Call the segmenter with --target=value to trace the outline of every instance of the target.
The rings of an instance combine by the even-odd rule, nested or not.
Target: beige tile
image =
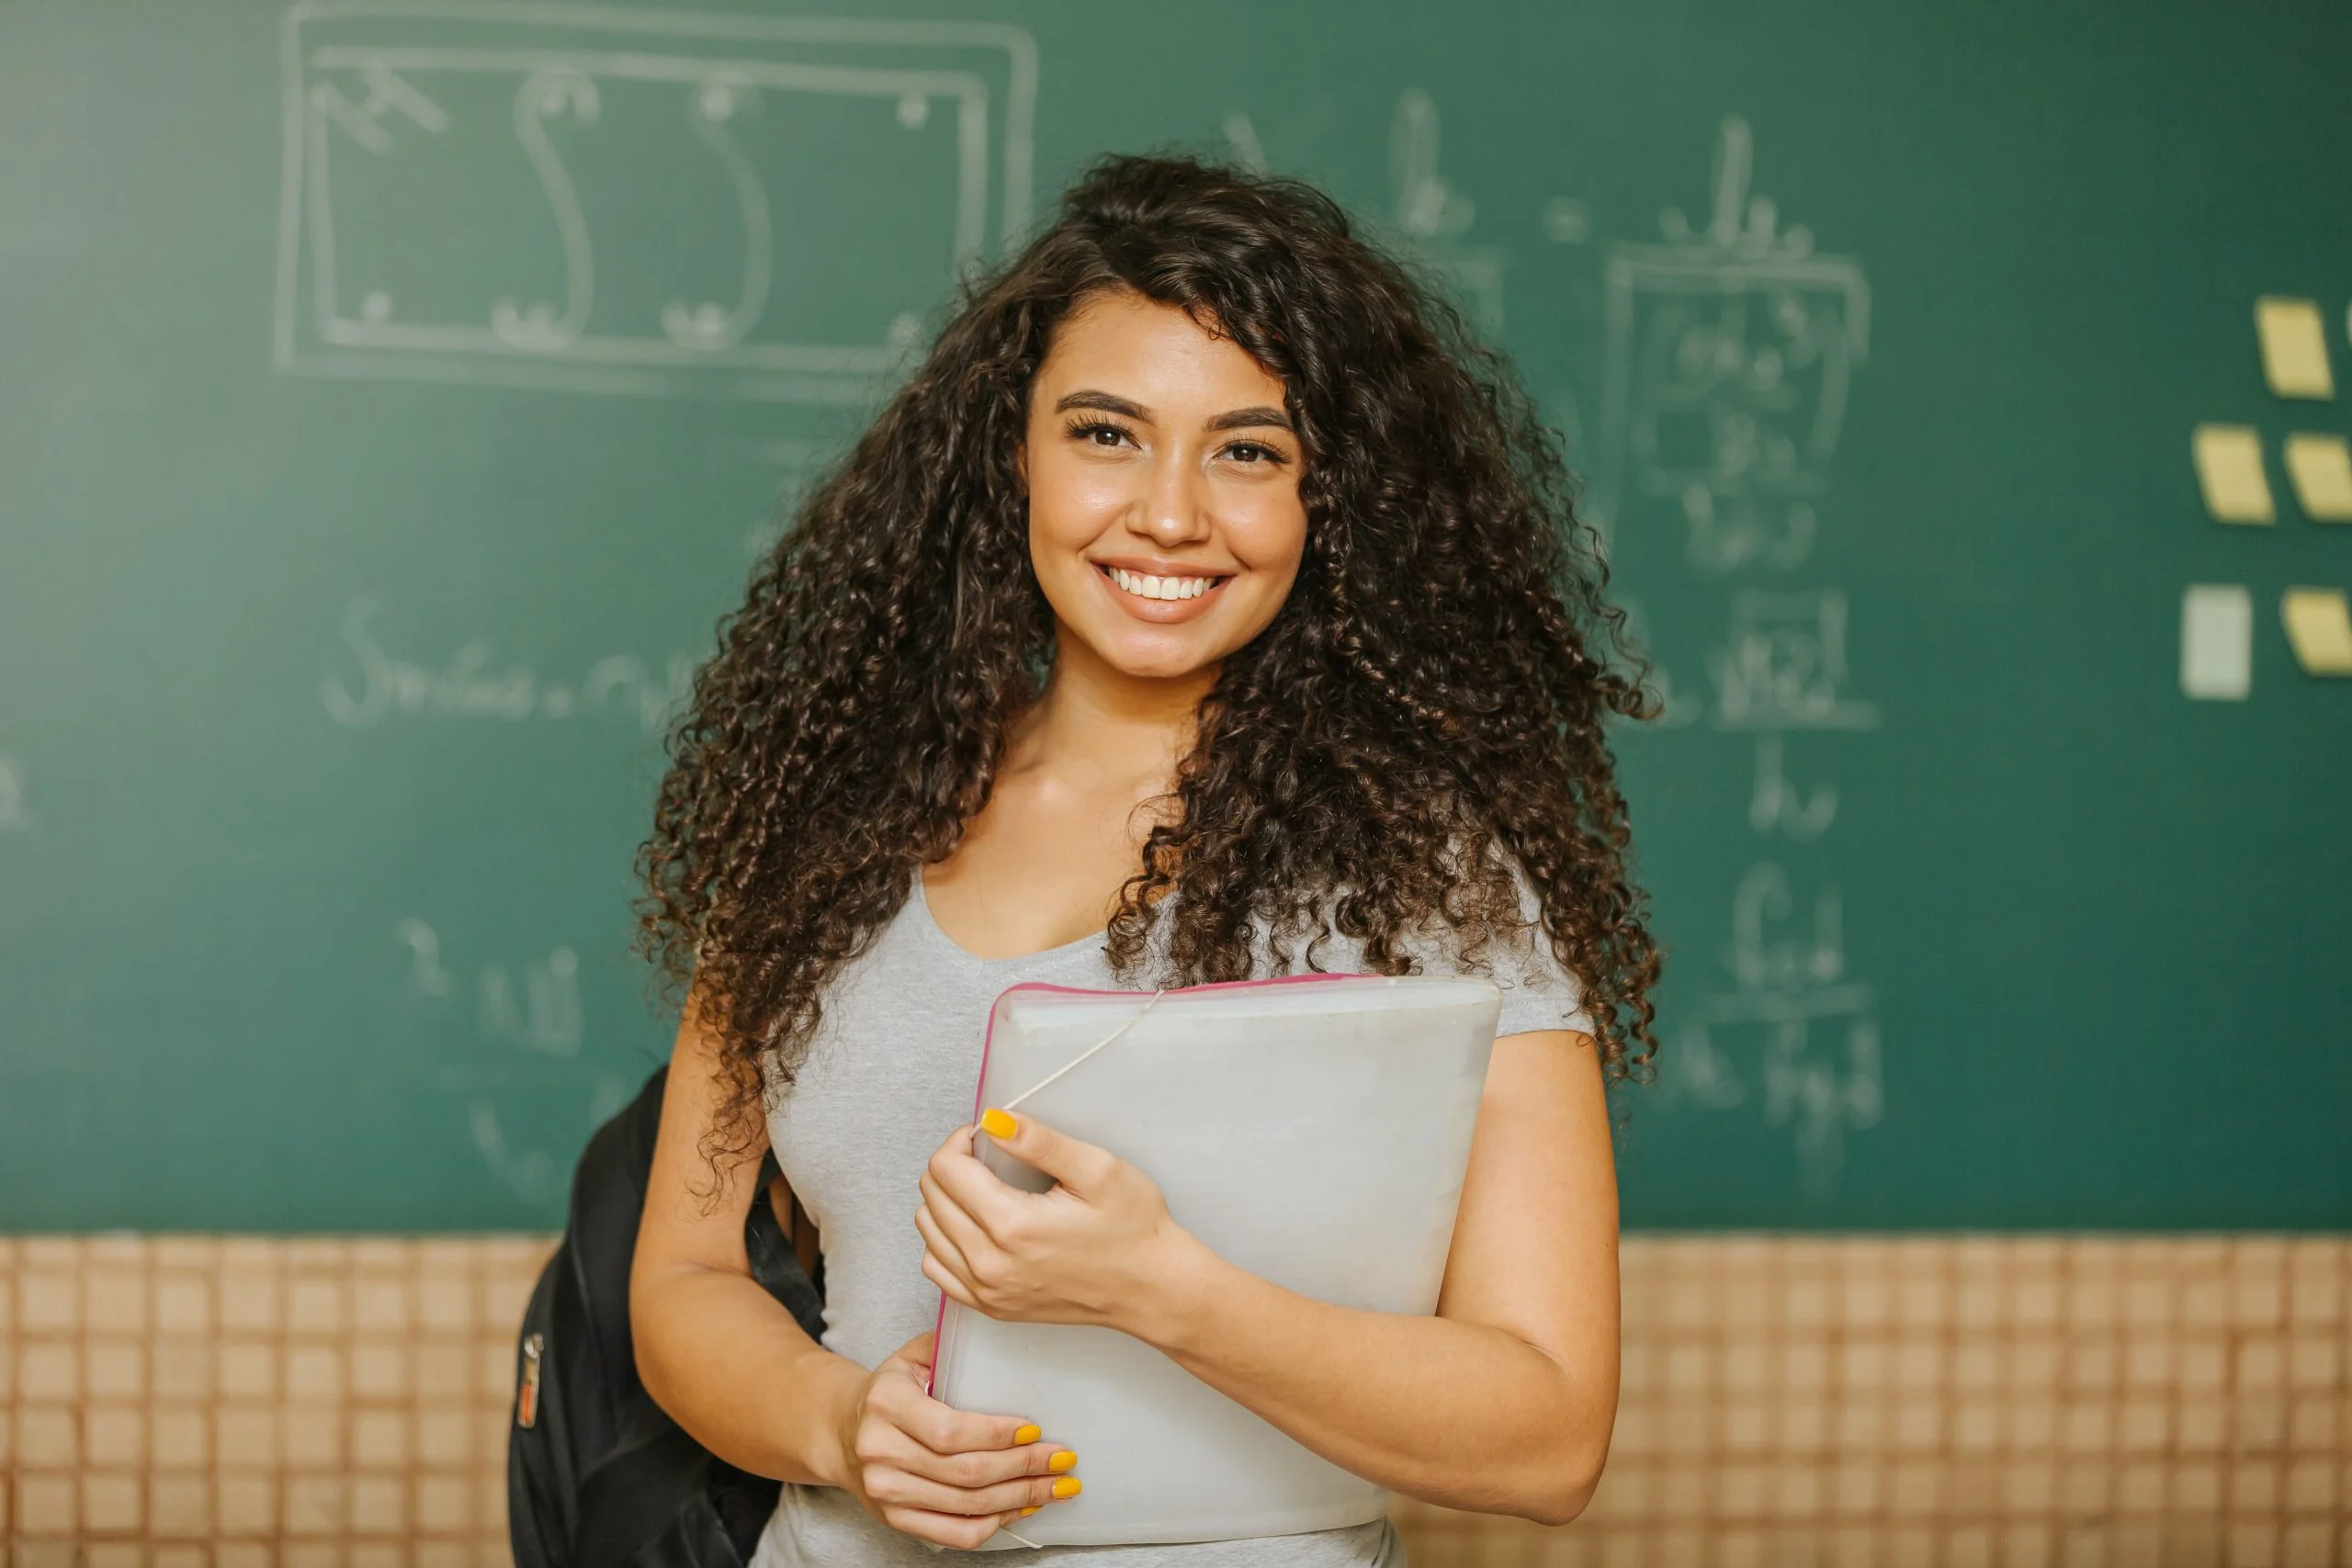
[[[352,1414],[350,1428],[350,1461],[361,1470],[401,1469],[411,1463],[415,1452],[413,1415],[410,1411],[362,1409]]]
[[[1936,1513],[1942,1505],[1944,1471],[1940,1465],[1930,1462],[1905,1462],[1894,1465],[1889,1472],[1888,1501],[1891,1512],[1897,1517],[1920,1518]]]
[[[271,1542],[237,1540],[230,1541],[225,1540],[216,1543],[214,1553],[215,1568],[277,1568],[277,1547]]]
[[[419,1461],[428,1466],[453,1466],[469,1461],[473,1456],[471,1412],[462,1407],[435,1406],[423,1409],[417,1413],[417,1454]]]
[[[2226,1562],[2230,1568],[2278,1568],[2280,1541],[2278,1523],[2273,1519],[2240,1517],[2231,1521],[2225,1532]]]
[[[86,1540],[82,1549],[82,1568],[148,1568],[146,1547],[141,1542],[119,1540]]]
[[[269,1472],[223,1471],[218,1476],[215,1490],[215,1515],[217,1529],[228,1536],[274,1535],[278,1528],[277,1476]]]
[[[2289,1445],[2298,1451],[2310,1452],[2335,1449],[2338,1445],[2340,1427],[2336,1401],[2325,1395],[2313,1395],[2297,1398],[2290,1406]]]
[[[2271,1511],[2278,1506],[2282,1478],[2279,1467],[2272,1463],[2257,1461],[2241,1461],[2230,1466],[2227,1472],[2228,1492],[2227,1504],[2232,1512],[2241,1515]]]
[[[171,1544],[158,1543],[150,1547],[149,1568],[211,1568],[212,1553],[205,1545],[190,1543]]]
[[[413,1391],[408,1348],[398,1341],[368,1339],[352,1347],[350,1363],[350,1393],[355,1400],[390,1403],[408,1401]]]
[[[159,1471],[192,1469],[208,1465],[210,1459],[209,1423],[204,1409],[189,1406],[158,1406],[150,1412],[148,1424],[150,1464]]]
[[[96,1400],[131,1400],[146,1398],[149,1389],[146,1345],[138,1341],[109,1340],[90,1342],[84,1351],[84,1382],[86,1393]]]
[[[149,1331],[147,1279],[143,1273],[108,1268],[92,1270],[85,1275],[82,1326],[86,1333],[100,1335],[142,1336]]]
[[[80,1463],[79,1412],[76,1406],[59,1404],[19,1404],[15,1411],[14,1434],[15,1465],[29,1470],[52,1468],[72,1469]]]
[[[2285,1449],[2287,1404],[2281,1395],[2240,1397],[2232,1410],[2233,1445],[2240,1453],[2268,1453]]]
[[[409,1486],[405,1476],[358,1476],[351,1479],[349,1495],[349,1529],[358,1535],[398,1535],[408,1528]]]
[[[350,1283],[346,1278],[302,1273],[290,1276],[286,1284],[286,1319],[288,1331],[297,1335],[341,1335],[349,1332],[351,1325]]]
[[[152,1282],[152,1314],[156,1333],[171,1335],[208,1335],[214,1327],[211,1282],[206,1276],[186,1273],[158,1274]]]
[[[2117,1473],[2115,1491],[2115,1506],[2118,1512],[2126,1515],[2161,1514],[2166,1510],[2169,1502],[2166,1467],[2159,1461],[2146,1461],[2124,1465]]]
[[[168,1339],[153,1342],[149,1353],[150,1382],[154,1398],[169,1401],[199,1401],[211,1399],[215,1392],[213,1345],[205,1339]]]
[[[343,1442],[345,1422],[344,1412],[331,1405],[288,1405],[278,1413],[284,1466],[289,1470],[312,1471],[341,1468],[344,1462]]]
[[[118,1536],[138,1533],[144,1529],[144,1489],[141,1477],[136,1471],[85,1473],[82,1483],[82,1528],[89,1535]]]
[[[280,1549],[280,1568],[348,1568],[348,1545],[341,1540],[288,1540]]]
[[[24,1340],[17,1345],[17,1398],[26,1402],[74,1401],[82,1395],[80,1347],[74,1341],[61,1339]]]
[[[80,1528],[79,1492],[76,1477],[71,1472],[21,1471],[15,1478],[16,1529],[24,1537],[38,1538],[75,1535]]]
[[[212,1480],[209,1475],[187,1474],[184,1475],[157,1475],[150,1482],[148,1498],[149,1529],[156,1538],[187,1540],[209,1537],[212,1530]]]
[[[2285,1506],[2291,1512],[2322,1512],[2335,1509],[2339,1502],[2337,1464],[2326,1460],[2305,1460],[2292,1463],[2287,1471],[2284,1493]]]
[[[222,1332],[234,1334],[260,1334],[282,1332],[285,1326],[285,1280],[274,1258],[266,1267],[251,1269],[225,1269],[215,1280],[217,1317]]]
[[[2112,1506],[2111,1495],[2114,1474],[2102,1456],[2069,1460],[2060,1467],[2059,1501],[2063,1512],[2076,1517],[2093,1517],[2108,1512]]]
[[[354,1285],[352,1319],[356,1331],[371,1334],[404,1334],[412,1329],[415,1316],[412,1282],[404,1278],[368,1278],[364,1276]]]
[[[473,1394],[472,1359],[463,1342],[426,1342],[415,1346],[413,1363],[416,1391],[421,1403],[469,1402]]]
[[[1954,1448],[1962,1453],[1977,1454],[1991,1452],[1999,1446],[2002,1423],[1999,1406],[1989,1401],[1962,1402],[1953,1413],[1952,1439]]]
[[[475,1282],[469,1273],[434,1273],[420,1277],[415,1287],[419,1322],[426,1332],[436,1334],[469,1334],[476,1327]]]
[[[220,1464],[225,1468],[275,1468],[281,1460],[277,1410],[266,1407],[224,1407],[214,1412],[214,1437]]]
[[[424,1534],[451,1534],[470,1532],[474,1526],[472,1488],[463,1472],[428,1472],[418,1474],[415,1480],[415,1528]],[[1624,1494],[1626,1477],[1616,1472],[1613,1468],[1600,1488],[1603,1493]]]
[[[1791,1455],[1806,1455],[1818,1453],[1828,1446],[1830,1427],[1827,1408],[1822,1404],[1810,1400],[1791,1400],[1779,1407],[1779,1440],[1782,1452]]]
[[[231,1340],[219,1344],[215,1353],[214,1380],[220,1396],[228,1400],[276,1400],[279,1391],[279,1359],[277,1346],[265,1340]]]
[[[346,1530],[348,1520],[348,1482],[341,1475],[289,1475],[284,1484],[284,1529],[288,1536],[340,1536]]]
[[[2335,1553],[2335,1529],[2326,1519],[2288,1521],[2281,1535],[2281,1568],[2335,1568],[2339,1560]]]
[[[150,1239],[149,1260],[151,1269],[157,1270],[183,1269],[209,1273],[219,1267],[220,1243],[216,1237],[196,1235],[159,1235]]]
[[[2034,1515],[2049,1513],[2056,1502],[2057,1467],[2046,1460],[2013,1460],[2003,1465],[2001,1474],[2001,1495],[2004,1507],[2013,1515]]]
[[[65,1334],[79,1331],[82,1314],[79,1274],[61,1268],[54,1270],[26,1270],[16,1275],[16,1331],[21,1335]]]
[[[347,1568],[409,1568],[410,1551],[408,1543],[401,1540],[361,1540],[348,1543]],[[509,1564],[501,1564],[499,1568],[513,1568]]]
[[[85,1406],[83,1413],[83,1459],[93,1469],[143,1467],[146,1462],[147,1424],[145,1408],[133,1405]]]
[[[287,1399],[298,1403],[338,1404],[345,1397],[347,1380],[346,1357],[339,1345],[299,1342],[288,1345],[285,1354],[285,1383]]]
[[[2287,1377],[2291,1386],[2301,1392],[2314,1393],[2335,1390],[2343,1382],[2342,1352],[2335,1338],[2314,1333],[2296,1336],[2289,1344]]]

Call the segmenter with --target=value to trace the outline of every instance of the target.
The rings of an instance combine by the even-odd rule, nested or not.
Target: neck
[[[1080,638],[1064,633],[1057,640],[1054,669],[1043,694],[1016,727],[1007,762],[1015,768],[1045,767],[1083,774],[1101,781],[1127,781],[1147,796],[1166,789],[1193,742],[1198,705],[1216,682],[1217,668],[1214,665],[1170,678],[1137,677],[1104,663]]]

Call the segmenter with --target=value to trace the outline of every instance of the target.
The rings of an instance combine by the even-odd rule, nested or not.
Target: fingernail
[[[1036,1424],[1023,1424],[1016,1429],[1013,1441],[1017,1444],[1026,1444],[1038,1440],[1041,1435],[1041,1429]]]
[[[1038,1511],[1041,1506],[1032,1505],[1023,1506],[1019,1510],[1021,1517],[1026,1517]]]
[[[990,1108],[983,1111],[980,1121],[981,1129],[995,1138],[1005,1139],[1014,1136],[1018,1131],[1018,1124],[1015,1118],[1004,1111]]]
[[[1057,1499],[1065,1499],[1078,1495],[1081,1488],[1081,1483],[1078,1477],[1066,1475],[1055,1481],[1052,1490],[1054,1497]]]
[[[1075,1467],[1077,1461],[1074,1450],[1063,1450],[1049,1457],[1049,1470],[1055,1472],[1066,1472]]]

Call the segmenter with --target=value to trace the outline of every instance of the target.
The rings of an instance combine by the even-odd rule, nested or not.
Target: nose
[[[1164,456],[1153,464],[1142,508],[1133,515],[1136,530],[1163,548],[1207,538],[1211,526],[1205,487],[1196,464],[1181,451]]]

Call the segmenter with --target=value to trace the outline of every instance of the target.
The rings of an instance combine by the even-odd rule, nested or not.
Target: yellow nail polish
[[[1036,1424],[1023,1424],[1016,1429],[1013,1439],[1016,1444],[1025,1444],[1037,1441],[1041,1436],[1041,1429]]]
[[[1057,1499],[1065,1499],[1078,1495],[1081,1488],[1081,1483],[1078,1477],[1066,1475],[1057,1480],[1053,1485],[1053,1495]]]
[[[1049,1469],[1055,1472],[1066,1472],[1075,1467],[1077,1461],[1074,1450],[1063,1450],[1049,1457]]]
[[[1033,1505],[1023,1506],[1019,1511],[1021,1516],[1024,1517],[1038,1511],[1041,1506]]]
[[[1004,1111],[991,1108],[984,1111],[980,1119],[980,1127],[991,1136],[1001,1139],[1011,1138],[1018,1133],[1018,1123],[1015,1118]]]

